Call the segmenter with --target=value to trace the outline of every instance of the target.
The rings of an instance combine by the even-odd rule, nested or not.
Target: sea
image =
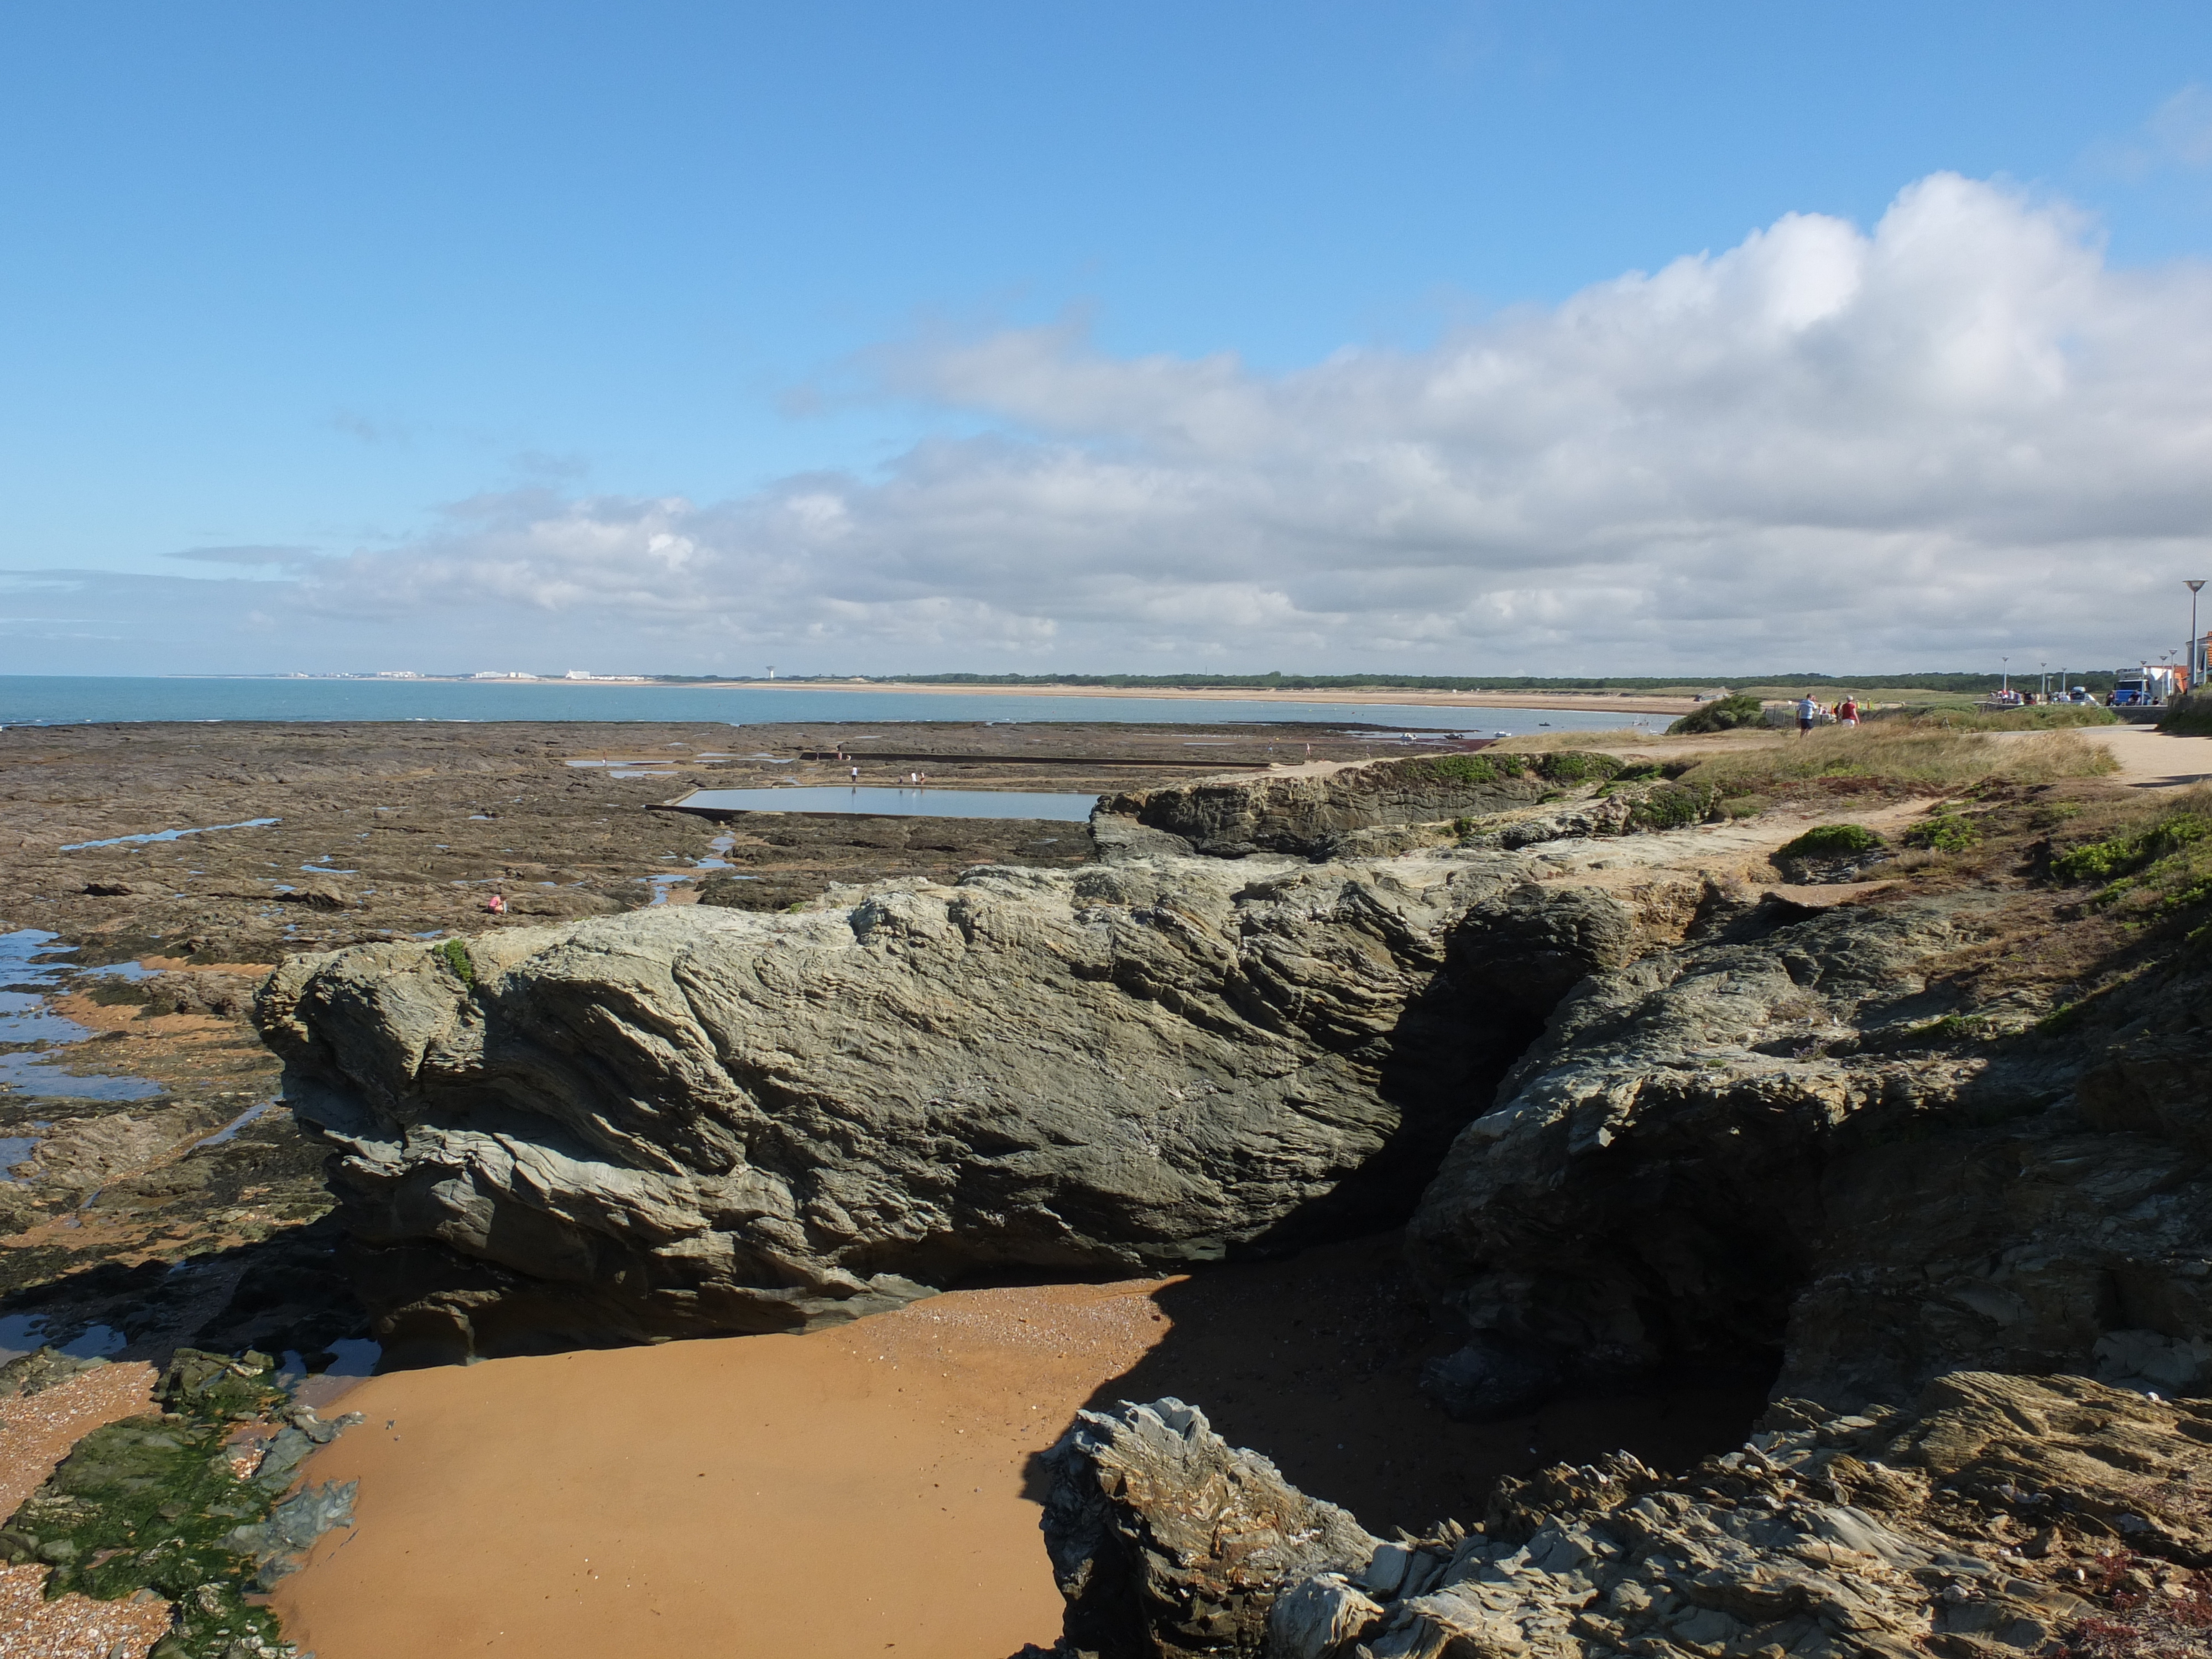
[[[1018,723],[1120,722],[1176,723],[1316,722],[1340,727],[1520,736],[1547,730],[1610,730],[1640,726],[1662,729],[1667,717],[1597,709],[1464,707],[1229,699],[921,692],[878,689],[829,690],[801,685],[721,687],[566,682],[0,676],[0,726],[160,721],[470,722],[519,720],[722,722],[733,726],[842,721]]]

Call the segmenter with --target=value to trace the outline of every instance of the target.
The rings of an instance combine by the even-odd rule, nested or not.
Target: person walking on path
[[[1856,727],[1859,722],[1859,708],[1854,696],[1847,695],[1838,708],[1838,723],[1848,726]]]
[[[853,785],[857,786],[860,777],[860,769],[854,764],[850,769],[850,776]]]
[[[1801,737],[1809,732],[1814,727],[1820,715],[1820,707],[1809,690],[1796,705],[1797,726]]]

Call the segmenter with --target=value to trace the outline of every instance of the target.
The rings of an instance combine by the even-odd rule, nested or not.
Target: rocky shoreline
[[[1623,1458],[1509,1480],[1449,1522],[1386,1543],[1215,1436],[1196,1405],[1093,1406],[1053,1452],[1045,1527],[1075,1653],[1335,1655],[2198,1652],[2206,1624],[2212,1274],[2210,959],[2191,896],[2197,805],[2148,803],[2094,781],[1941,781],[1934,746],[1896,774],[1704,769],[1581,751],[1423,754],[1327,774],[1120,783],[1059,864],[878,835],[858,866],[810,853],[800,898],[667,904],[289,951],[253,998],[293,1122],[331,1152],[324,1262],[394,1364],[824,1326],[971,1284],[1156,1273],[1274,1257],[1403,1224],[1413,1282],[1457,1335],[1424,1373],[1437,1407],[1478,1420],[1577,1395],[1757,1377],[1773,1403],[1749,1446],[1673,1474]],[[1851,824],[1850,859],[1816,851]]]

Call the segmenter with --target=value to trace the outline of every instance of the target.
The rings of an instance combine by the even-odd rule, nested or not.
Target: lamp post
[[[2039,661],[2039,700],[2045,703],[2049,703],[2049,678],[2046,661]]]
[[[2197,629],[2197,597],[2206,580],[2185,579],[2185,584],[2191,592],[2191,607],[2189,644],[2185,657],[2187,662],[2191,690],[2197,690],[2201,678],[2201,648]]]
[[[2009,690],[2008,680],[2008,656],[2001,656],[2001,664],[2002,670],[2001,676],[2001,696],[2008,694]]]

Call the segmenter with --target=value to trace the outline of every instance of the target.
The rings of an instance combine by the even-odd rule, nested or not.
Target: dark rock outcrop
[[[896,883],[805,915],[768,916],[691,906],[429,947],[409,942],[293,960],[264,987],[258,1011],[298,1114],[340,1149],[331,1175],[387,1348],[427,1355],[799,1326],[891,1305],[981,1270],[1133,1271],[1347,1234],[1401,1218],[1454,1133],[1480,1110],[1560,992],[1644,945],[1644,912],[1622,898],[1558,883],[1539,887],[1513,854],[1468,854],[1319,867],[1186,860],[1052,872],[985,868],[949,887]]]
[[[1421,1659],[1510,1654],[1534,1659],[1601,1659],[1608,1654],[1957,1656],[2055,1653],[2085,1628],[2112,1652],[2201,1653],[2212,1596],[2212,1404],[2169,1402],[2069,1376],[2040,1379],[1960,1371],[1931,1380],[1912,1407],[1838,1416],[1803,1401],[1780,1401],[1747,1446],[1674,1477],[1624,1455],[1499,1483],[1479,1522],[1380,1545],[1342,1512],[1287,1488],[1266,1460],[1225,1446],[1192,1408],[1173,1401],[1085,1417],[1055,1449],[1043,1527],[1068,1608],[1064,1650],[1114,1659],[1243,1655],[1277,1659]]]
[[[1963,1365],[2006,1370],[2078,1370],[2190,1389],[2212,1379],[2212,1112],[2203,1091],[2205,983],[2187,978],[2138,999],[2142,1014],[2127,1033],[2044,1035],[2020,1018],[1956,1021],[1958,988],[1930,976],[1932,965],[1972,935],[1993,901],[1983,896],[1811,913],[1778,903],[1744,920],[1749,938],[1654,953],[1583,983],[1502,1088],[1497,1105],[1465,1130],[1424,1196],[1409,1235],[1417,1270],[1477,1333],[1468,1350],[1434,1371],[1438,1394],[1470,1413],[1501,1410],[1566,1385],[1674,1365],[1781,1364],[1780,1389],[1838,1406],[1909,1399],[1930,1376]]]
[[[1110,1413],[1085,1412],[1044,1460],[1051,1478],[1042,1523],[1059,1588],[1067,1603],[1066,1638],[1079,1650],[1181,1659],[1261,1650],[1273,1603],[1282,1587],[1322,1575],[1364,1570],[1381,1546],[1344,1510],[1300,1494],[1265,1457],[1227,1446],[1197,1408],[1167,1399]]]

